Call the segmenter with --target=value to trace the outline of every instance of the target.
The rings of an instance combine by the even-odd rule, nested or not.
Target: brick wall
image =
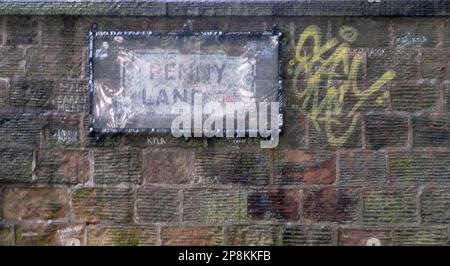
[[[0,245],[264,245],[364,245],[378,242],[383,245],[450,244],[450,19],[443,17],[385,17],[215,16],[107,17],[80,16],[1,16],[0,24]],[[207,139],[177,139],[167,135],[136,136],[112,135],[97,140],[88,134],[87,61],[86,33],[94,21],[104,30],[179,30],[185,22],[192,30],[269,31],[275,22],[284,34],[282,45],[284,94],[286,99],[284,129],[277,149],[259,149],[259,140]],[[327,42],[332,48],[319,52]]]

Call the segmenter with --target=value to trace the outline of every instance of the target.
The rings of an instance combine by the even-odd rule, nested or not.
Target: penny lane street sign
[[[202,107],[212,102],[217,102],[221,105],[238,102],[245,105],[263,102],[279,102],[281,98],[281,84],[279,76],[279,39],[281,34],[269,32],[263,33],[184,32],[178,33],[126,32],[99,32],[91,31],[90,36],[89,62],[90,66],[91,132],[101,134],[115,132],[169,132],[174,119],[180,115],[180,107],[188,105],[193,106],[196,95],[201,95]]]

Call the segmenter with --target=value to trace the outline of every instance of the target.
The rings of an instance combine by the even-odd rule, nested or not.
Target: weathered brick
[[[122,225],[98,225],[94,226],[88,226],[88,246],[121,246],[156,245],[156,228],[150,226]]]
[[[450,189],[444,188],[429,187],[425,188],[421,195],[421,213],[422,223],[431,224],[450,224]]]
[[[369,57],[367,60],[367,78],[370,80],[379,80],[387,71],[391,71],[395,72],[394,80],[413,80],[417,78],[419,71],[419,65],[417,61],[418,52],[416,50],[403,48],[399,49],[385,48],[383,53],[378,56],[371,58]]]
[[[334,150],[340,148],[358,148],[362,147],[361,128],[361,120],[360,115],[357,114],[353,116],[340,115],[332,116],[329,118],[322,117],[317,123],[313,121],[310,126],[309,134],[310,138],[310,147],[317,149],[329,149]]]
[[[222,28],[229,28],[229,24],[231,19],[228,17],[218,17],[214,18],[208,17],[202,17],[200,18],[192,21],[192,26],[194,30],[199,31],[207,31],[212,29],[215,30]],[[238,26],[239,28],[239,25],[234,24],[234,26]]]
[[[0,220],[4,219],[3,218],[3,213],[4,197],[4,191],[6,187],[2,185],[0,185]]]
[[[78,147],[81,145],[80,138],[80,126],[81,118],[76,115],[71,116],[69,115],[56,114],[52,113],[49,115],[47,115],[42,118],[43,122],[43,141],[42,146],[49,147],[62,147],[67,146]]]
[[[94,152],[94,182],[100,184],[109,184],[125,182],[134,183],[140,183],[142,176],[142,172],[141,168],[142,162],[140,151],[132,149],[122,150],[124,149],[96,149]]]
[[[272,220],[272,219],[284,221],[297,221],[299,217],[300,194],[298,190],[286,189],[257,189],[249,192],[248,199],[248,217],[254,220]]]
[[[197,189],[188,189],[184,190],[183,215],[183,221],[203,223],[210,223],[231,222],[238,223],[246,221],[246,191],[238,189],[213,189],[199,188]]]
[[[441,147],[450,146],[450,116],[414,116],[412,119],[413,132],[414,142],[414,147]]]
[[[84,244],[85,238],[84,236],[85,226],[80,224],[54,225],[56,224],[26,224],[24,225],[17,225],[15,228],[15,237],[16,245],[21,246],[53,246],[57,245],[70,246],[79,246]]]
[[[13,149],[3,148],[0,151],[0,183],[7,182],[30,182],[32,177],[32,150]]]
[[[414,82],[396,82],[391,85],[390,89],[391,103],[392,109],[396,111],[415,112],[431,112],[436,111],[436,107],[439,96],[439,91],[435,85],[427,83],[422,84]]]
[[[308,189],[303,191],[303,215],[306,222],[320,222],[325,221],[343,223],[350,222],[354,222],[358,220],[359,208],[360,205],[359,200],[359,191],[355,189],[346,189],[325,188],[321,189]]]
[[[23,145],[33,145],[37,146],[39,142],[41,126],[40,122],[36,114],[26,113],[21,114],[0,114],[0,144],[9,145],[14,145],[18,144]]]
[[[13,231],[11,226],[4,225],[0,225],[0,246],[12,246],[14,242],[14,236]],[[1,215],[0,217],[1,219]]]
[[[346,185],[379,185],[387,183],[386,164],[386,156],[384,152],[366,151],[368,152],[340,153],[340,169],[339,184]]]
[[[226,245],[237,245],[241,246],[245,245],[249,246],[256,246],[281,245],[281,227],[276,225],[249,225],[245,226],[233,226],[227,229]]]
[[[346,229],[339,229],[338,234],[338,244],[342,246],[368,246],[377,245],[386,246],[392,244],[392,240],[389,229],[382,229],[362,228],[350,229],[344,228]]]
[[[409,223],[413,223],[417,221],[416,212],[416,200],[417,192],[415,188],[387,188],[383,189],[379,189],[365,190],[363,193],[363,222],[369,224],[388,224]]]
[[[347,43],[352,47],[385,47],[389,46],[389,38],[386,37],[391,20],[387,18],[367,17],[344,17],[330,17],[329,19],[331,26],[331,35],[336,37],[343,41],[341,33],[343,28],[350,26],[355,29],[356,37],[352,35],[351,37],[356,39],[355,40]],[[370,32],[370,37],[367,37],[366,33]]]
[[[336,165],[335,158],[332,154],[308,153],[298,150],[282,150],[275,152],[274,161],[275,183],[280,185],[291,184],[333,184],[336,178]]]
[[[51,103],[52,109],[62,112],[71,113],[87,113],[89,109],[89,105],[88,88],[86,81],[68,81],[62,80],[58,82],[55,81],[52,93],[52,99]]]
[[[220,227],[162,227],[161,230],[161,239],[162,245],[167,246],[173,246],[171,245],[179,246],[183,245],[200,246],[204,246],[221,245],[223,242],[223,229]]]
[[[2,77],[12,78],[14,75],[18,74],[20,69],[20,65],[23,55],[23,49],[16,47],[4,46],[0,46],[0,71]]]
[[[7,98],[7,89],[9,85],[9,83],[8,81],[4,79],[0,79],[0,110],[6,107],[7,107],[8,103]],[[1,20],[0,22],[1,24]]]
[[[30,219],[52,219],[65,218],[67,214],[69,201],[66,188],[48,188],[50,187],[42,188],[31,188],[9,187],[4,191],[4,203],[3,214],[5,219],[25,220]]]
[[[7,17],[6,22],[6,28],[7,36],[6,45],[19,45],[23,44],[25,45],[34,44],[38,44],[38,22],[36,17],[24,16],[19,17]]]
[[[445,108],[443,109],[447,112],[450,112],[450,81],[449,83],[445,83],[444,81],[444,104]],[[450,75],[450,68],[448,69],[449,73],[449,77]]]
[[[131,189],[125,188],[79,188],[73,192],[72,199],[73,216],[76,221],[84,221],[90,223],[108,222],[119,223],[124,223],[131,222],[133,214],[133,193]]]
[[[78,37],[77,33],[81,28],[79,22],[80,18],[75,16],[47,16],[41,18],[41,23],[42,39],[41,44],[50,46],[54,45],[71,46],[81,46],[87,44],[87,39]],[[85,29],[84,33],[87,36],[88,29]]]
[[[393,241],[394,245],[400,245],[407,246],[418,245],[422,246],[429,245],[448,245],[448,237],[446,228],[425,228],[404,228],[394,229],[393,236]]]
[[[82,71],[82,49],[71,46],[67,47],[59,46],[54,46],[52,47],[31,48],[27,50],[26,59],[26,77],[31,79],[68,78],[77,78],[81,77]]]
[[[449,28],[450,24],[450,20],[446,19],[445,21],[444,19],[444,26],[443,30],[444,40],[444,47],[450,47],[450,32]]]
[[[410,48],[431,47],[435,47],[440,43],[439,33],[441,29],[442,24],[442,20],[437,18],[427,18],[415,17],[405,18],[399,17],[401,18],[396,18],[392,21],[393,29],[393,39],[395,47],[400,48]]]
[[[180,207],[181,202],[179,194],[179,190],[175,189],[155,187],[143,187],[138,190],[137,195],[137,214],[136,218],[137,222],[141,223],[164,222],[175,222],[180,221]]]
[[[194,151],[188,149],[176,148],[153,148],[144,150],[143,161],[143,174],[144,182],[149,183],[169,183],[180,184],[192,182],[194,177]]]
[[[21,79],[12,81],[9,87],[9,96],[8,94],[9,105],[13,107],[28,108],[34,108],[39,111],[49,109],[50,103],[51,94],[53,86],[52,81],[44,80],[25,80]]]
[[[36,151],[36,166],[35,173],[37,182],[56,183],[70,183],[74,184],[88,182],[90,171],[89,153],[87,150],[57,149],[45,149]]]
[[[449,78],[447,69],[450,59],[450,49],[423,49],[420,54],[421,54],[420,61],[421,59],[421,66],[420,64],[421,70],[422,78],[433,79],[438,79],[440,80]]]
[[[282,241],[283,245],[290,246],[319,246],[332,245],[332,231],[331,227],[322,225],[324,226],[316,225],[318,226],[300,225],[288,225],[283,228],[282,235]]]
[[[392,153],[389,157],[389,162],[391,182],[395,184],[433,183],[447,183],[450,178],[450,154],[446,152],[435,152],[431,153],[427,152],[420,152],[408,153]]]
[[[368,148],[373,149],[379,149],[391,147],[406,147],[408,138],[408,117],[403,117],[384,115],[365,115],[366,135],[366,139]]]
[[[279,137],[279,142],[278,147],[283,148],[295,148],[304,147],[306,143],[306,120],[304,114],[297,114],[297,111],[286,111],[283,117],[284,121],[290,121],[284,124],[282,131]]]
[[[269,180],[269,154],[267,150],[261,149],[249,151],[237,150],[204,150],[200,151],[195,154],[195,179],[207,182],[254,184],[267,184]]]

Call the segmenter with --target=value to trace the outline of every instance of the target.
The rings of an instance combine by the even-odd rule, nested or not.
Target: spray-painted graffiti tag
[[[341,146],[345,144],[356,128],[360,119],[359,113],[361,106],[374,97],[376,97],[376,104],[383,104],[388,97],[388,92],[382,92],[381,88],[391,81],[395,76],[395,72],[388,70],[380,77],[365,89],[361,89],[358,83],[358,76],[360,72],[363,56],[359,53],[353,53],[349,44],[358,38],[358,32],[351,26],[341,26],[339,34],[343,41],[335,37],[323,44],[319,26],[311,25],[304,30],[296,44],[295,55],[289,64],[293,67],[293,87],[295,95],[299,101],[294,107],[308,114],[312,125],[318,132],[324,130],[328,141],[333,146]],[[336,133],[335,127],[342,124],[336,117],[344,115],[350,122],[343,132]],[[350,93],[355,100],[350,107],[344,100]],[[305,80],[302,87],[299,83],[301,79]]]

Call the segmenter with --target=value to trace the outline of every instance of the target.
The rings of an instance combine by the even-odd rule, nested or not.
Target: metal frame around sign
[[[276,98],[279,104],[278,131],[282,132],[283,120],[284,101],[283,92],[283,84],[281,76],[282,70],[282,66],[281,53],[282,51],[280,42],[283,35],[278,29],[278,28],[275,24],[272,31],[258,32],[253,31],[245,32],[200,31],[192,31],[186,30],[186,25],[182,31],[155,32],[153,31],[98,31],[98,26],[94,23],[91,27],[88,36],[88,73],[89,79],[88,83],[89,103],[89,134],[90,134],[98,138],[110,134],[123,134],[144,133],[148,134],[155,133],[171,133],[171,128],[95,128],[94,125],[93,109],[94,105],[94,84],[95,80],[94,73],[94,41],[97,36],[125,36],[129,37],[172,36],[249,36],[253,37],[264,36],[278,36],[278,69],[277,67],[278,84]],[[234,137],[241,131],[235,128],[234,131]],[[247,127],[245,130],[245,134],[247,137],[250,131]],[[224,129],[224,136],[226,132],[226,129]]]

